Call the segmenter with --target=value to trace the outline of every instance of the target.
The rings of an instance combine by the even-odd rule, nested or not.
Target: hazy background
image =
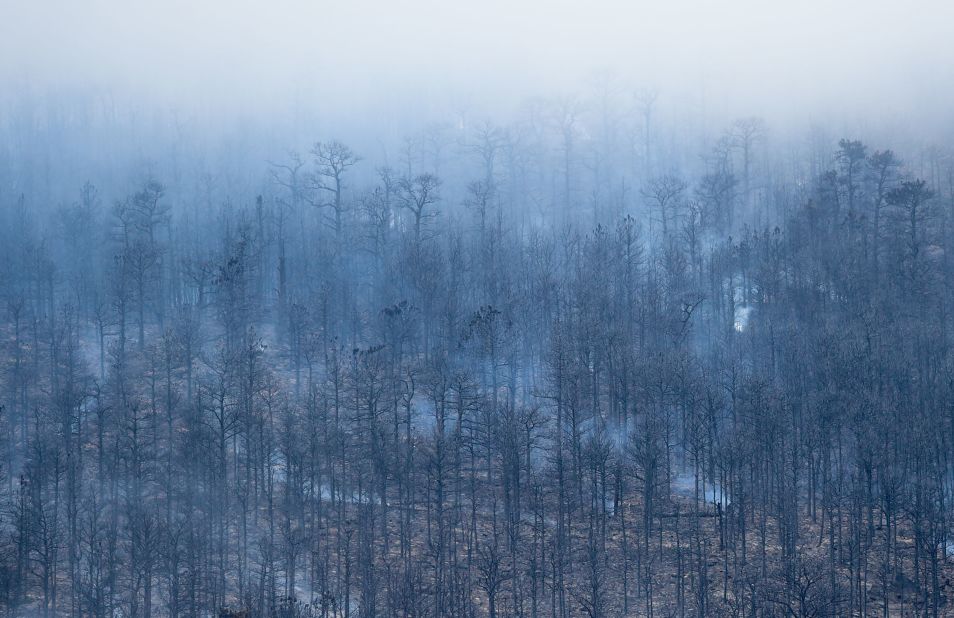
[[[943,0],[766,2],[753,0],[581,1],[467,1],[144,0],[0,0],[0,200],[22,195],[37,206],[75,199],[76,188],[88,179],[103,188],[109,200],[122,196],[145,177],[158,177],[173,190],[215,179],[223,200],[263,192],[269,161],[284,160],[290,148],[305,153],[316,140],[342,139],[364,158],[355,187],[372,182],[375,165],[399,165],[410,140],[416,141],[419,158],[433,141],[460,159],[462,144],[480,124],[543,129],[552,141],[541,146],[552,155],[558,151],[559,117],[569,100],[578,117],[575,139],[614,139],[631,147],[642,125],[638,92],[655,91],[653,141],[662,167],[694,175],[702,157],[738,117],[759,116],[766,120],[774,153],[817,151],[823,159],[841,136],[863,138],[875,147],[891,146],[919,165],[925,148],[951,141],[954,85],[954,4]],[[428,160],[420,165],[451,180],[455,172]],[[462,183],[470,170],[456,170]]]
[[[758,113],[769,119],[806,118],[813,114],[930,120],[949,113],[954,75],[954,3],[938,0],[804,0],[800,2],[676,0],[511,1],[355,0],[334,2],[295,0],[118,1],[4,0],[0,16],[0,81],[6,93],[111,95],[192,113],[232,117],[319,112],[327,118],[367,121],[366,112],[387,109],[389,115],[471,105],[504,113],[526,96],[556,94],[585,87],[595,73],[612,73],[623,82],[648,86],[717,114]]]

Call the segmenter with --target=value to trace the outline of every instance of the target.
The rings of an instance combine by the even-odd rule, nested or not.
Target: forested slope
[[[950,158],[905,167],[896,155],[849,140],[821,145],[816,158],[767,150],[763,123],[747,118],[698,156],[663,156],[648,136],[624,158],[599,159],[603,142],[585,139],[569,120],[546,137],[485,126],[460,137],[451,164],[424,139],[400,166],[377,168],[340,142],[319,142],[309,153],[260,164],[261,191],[221,194],[150,171],[119,187],[84,184],[62,203],[42,203],[20,178],[1,194],[0,294],[3,300],[0,444],[0,604],[9,615],[132,616],[524,616],[529,617],[946,615],[950,611],[954,452],[954,364],[950,310],[954,303],[954,213]]]

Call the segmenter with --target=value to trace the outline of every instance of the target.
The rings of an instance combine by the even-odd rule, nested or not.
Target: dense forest
[[[257,156],[237,137],[212,149],[167,118],[118,117],[105,107],[26,106],[0,121],[0,607],[8,616],[471,618],[952,615],[954,565],[954,157],[941,148],[811,131],[785,140],[760,118],[728,119],[716,129],[665,111],[665,96],[641,92],[532,100],[504,123],[462,114],[409,131],[383,155],[333,134],[298,137],[307,147]]]

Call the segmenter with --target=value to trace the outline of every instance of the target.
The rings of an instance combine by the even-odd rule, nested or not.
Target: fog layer
[[[229,1],[71,2],[53,0],[41,2],[6,2],[0,21],[0,78],[4,91],[44,93],[76,90],[127,97],[151,105],[223,115],[286,113],[297,106],[336,116],[359,110],[393,110],[396,103],[418,112],[464,101],[506,108],[531,95],[550,94],[576,88],[596,72],[612,72],[624,80],[692,99],[695,105],[730,114],[756,113],[774,120],[795,115],[800,121],[820,112],[879,119],[889,115],[921,120],[942,115],[949,104],[954,73],[954,39],[948,35],[954,7],[943,0],[798,2],[676,0],[671,2],[597,0],[592,2],[548,1],[383,2]]]

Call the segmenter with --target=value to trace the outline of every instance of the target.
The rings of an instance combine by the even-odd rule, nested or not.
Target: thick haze
[[[594,73],[613,74],[625,83],[653,87],[696,108],[722,115],[758,113],[775,123],[782,119],[807,120],[814,115],[908,122],[942,118],[949,108],[954,77],[954,5],[943,0],[766,2],[753,0],[656,2],[611,0],[510,2],[502,0],[476,1],[327,2],[234,0],[122,2],[112,0],[7,2],[0,14],[0,76],[3,91],[36,95],[80,93],[115,96],[151,105],[228,118],[300,113],[304,109],[342,120],[359,121],[367,111],[407,115],[465,107],[509,111],[525,97],[585,89]]]

